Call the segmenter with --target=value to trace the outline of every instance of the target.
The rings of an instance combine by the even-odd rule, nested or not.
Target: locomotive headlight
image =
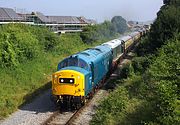
[[[74,82],[72,81],[74,80],[70,80],[70,83]]]
[[[64,79],[59,80],[61,81],[62,84],[64,81]]]

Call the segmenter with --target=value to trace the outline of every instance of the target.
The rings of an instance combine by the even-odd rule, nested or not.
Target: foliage
[[[97,33],[96,29],[97,31],[97,26],[88,26],[84,28],[83,31],[80,35],[82,39],[85,43],[91,43],[95,40],[97,40],[97,38],[96,34],[97,36],[96,31]]]
[[[105,124],[103,125],[110,124],[116,124],[117,120],[116,117],[117,119],[116,115],[117,117],[125,108],[127,104],[128,98],[127,90],[123,87],[119,87],[118,89],[111,93],[108,97],[108,98],[101,102],[101,104],[98,109],[97,112],[97,113],[93,118],[92,122],[91,123],[92,125],[101,124]]]
[[[40,50],[38,47],[38,43],[37,39],[35,39],[33,34],[30,32],[25,32],[18,27],[13,25],[9,25],[7,26],[1,27],[0,34],[0,61],[1,67],[9,67],[9,66],[13,67],[18,65],[18,64],[27,60],[30,60],[36,57],[37,57],[40,52]]]
[[[4,25],[0,27],[0,61],[1,67],[16,67],[21,63],[25,62],[34,58],[38,57],[39,53],[43,53],[47,51],[52,51],[55,47],[59,41],[58,37],[54,34],[50,32],[45,28],[37,28],[33,26],[31,26],[20,24],[7,24],[9,25]]]
[[[55,50],[55,54],[66,56],[70,55],[71,54],[78,53],[76,52],[82,51],[82,48],[87,48],[88,46],[89,45],[85,44],[84,43],[81,39],[79,35],[80,34],[62,34],[60,38],[60,41],[58,45],[56,45]]]
[[[148,100],[151,105],[152,108],[154,113],[152,114],[156,123],[161,124],[167,125],[171,124],[178,125],[180,121],[178,113],[180,111],[178,107],[179,107],[177,103],[180,98],[180,83],[180,76],[179,78],[180,71],[179,69],[180,65],[180,61],[179,57],[180,51],[180,34],[174,36],[176,37],[172,39],[167,41],[167,45],[162,46],[162,48],[158,50],[157,56],[152,57],[154,58],[152,63],[148,66],[150,68],[142,68],[141,66],[139,67],[145,71],[141,73],[142,75],[142,80],[139,84],[140,96],[145,97],[147,97],[144,99]],[[137,66],[133,65],[136,70]]]
[[[134,72],[138,74],[139,72],[139,74],[143,74],[149,66],[151,64],[153,57],[154,56],[150,55],[146,57],[134,57],[132,60],[132,66],[134,70]]]
[[[169,5],[175,5],[178,6],[176,5],[180,6],[180,0],[163,0],[164,4]]]
[[[80,35],[82,39],[85,43],[91,43],[98,40],[103,39],[104,39],[110,38],[116,36],[116,34],[120,33],[124,33],[128,29],[127,27],[126,20],[121,17],[117,16],[115,17],[110,21],[112,22],[108,21],[104,21],[103,23],[95,25],[85,27],[83,30],[83,31]]]
[[[156,52],[156,50],[166,43],[167,40],[173,38],[176,33],[180,32],[180,6],[168,6],[164,5],[158,13],[157,15],[158,15],[157,19],[156,19],[151,28],[151,30],[148,37],[148,41],[147,39],[145,42],[141,43],[145,45],[144,46],[142,45],[142,48],[138,51],[141,51],[142,50],[144,54],[153,53],[151,52]]]
[[[179,76],[180,72],[179,67],[180,69],[180,57],[179,59],[180,53],[180,39],[179,39],[175,39],[177,38],[170,40],[168,44],[164,46],[163,47],[163,48],[159,50],[159,52],[158,56],[155,61],[150,67],[149,71],[154,79],[157,80],[163,80],[170,81],[178,86],[178,89],[180,89],[180,80]],[[179,38],[180,38],[180,34],[179,33]],[[179,92],[178,94],[180,94]]]
[[[128,63],[124,65],[120,72],[121,79],[122,78],[127,78],[133,75],[134,71],[134,68],[133,68],[131,63]]]
[[[111,22],[115,28],[115,31],[122,34],[123,33],[127,31],[128,27],[125,19],[120,16],[116,16],[112,18]]]
[[[47,28],[43,27],[34,27],[30,26],[27,28],[29,28],[31,32],[35,35],[36,39],[38,40],[40,45],[43,47],[44,51],[53,51],[53,50],[58,44],[60,42],[57,35],[51,32],[49,32],[49,30]]]

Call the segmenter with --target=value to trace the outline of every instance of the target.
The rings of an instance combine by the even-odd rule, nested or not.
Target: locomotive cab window
[[[84,69],[89,70],[89,66],[88,65],[84,60],[80,59],[76,58],[78,57],[72,57],[74,58],[70,58],[66,59],[60,63],[60,68],[69,67],[67,66],[72,66],[79,67]]]
[[[68,61],[68,66],[76,66],[77,68],[78,64],[78,58],[76,57],[72,58],[69,58]]]
[[[78,65],[78,66],[84,69],[88,70],[89,68],[88,64],[84,61],[80,59],[79,58]]]
[[[60,68],[63,68],[68,66],[68,59],[63,60],[60,64]]]

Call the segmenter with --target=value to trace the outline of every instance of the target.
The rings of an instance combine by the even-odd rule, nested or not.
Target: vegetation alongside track
[[[116,90],[112,92],[108,98],[101,102],[100,108],[98,108],[97,113],[92,120],[91,124],[126,124],[124,125],[135,124],[164,125],[180,125],[180,76],[180,57],[180,24],[179,20],[180,8],[179,0],[173,0],[171,1],[163,1],[166,3],[161,9],[156,20],[152,26],[150,34],[145,38],[141,42],[141,43],[137,49],[137,57],[133,58],[132,63],[124,67],[122,71],[123,77],[125,79],[119,79],[114,82],[117,86]]]
[[[96,39],[92,39],[88,36],[82,40],[82,33],[72,34],[63,34],[58,36],[52,33],[43,27],[39,27],[20,24],[11,24],[0,26],[0,110],[0,120],[16,110],[18,107],[32,99],[36,95],[40,93],[45,89],[50,88],[50,83],[48,83],[51,79],[51,74],[56,71],[57,62],[67,56],[83,50],[84,49],[95,46],[114,38],[119,33],[110,34],[106,37],[105,37],[107,33],[110,33],[109,28],[110,25],[106,25],[106,21],[105,23],[96,25],[90,27],[94,30],[85,30],[88,32],[94,32],[97,36],[101,36]],[[92,40],[87,43],[85,42],[90,39]]]

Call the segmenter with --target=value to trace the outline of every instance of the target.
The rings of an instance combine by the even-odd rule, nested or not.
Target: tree
[[[114,16],[111,21],[114,26],[116,29],[115,28],[116,32],[120,33],[124,33],[128,28],[127,24],[125,19],[120,16]]]

